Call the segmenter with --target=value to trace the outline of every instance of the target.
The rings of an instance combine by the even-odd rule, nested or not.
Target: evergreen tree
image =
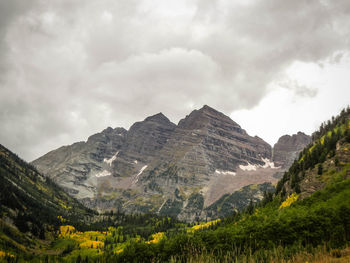
[[[317,171],[318,175],[322,175],[323,171],[323,167],[322,164],[319,164],[318,167],[318,173]]]
[[[336,156],[335,161],[335,166],[337,166],[338,167],[340,163],[339,164],[339,160]]]
[[[346,138],[346,142],[350,143],[350,129],[347,130]]]
[[[296,173],[294,174],[293,175],[291,181],[291,188],[294,189],[299,182],[300,179],[299,178],[298,174]]]
[[[282,197],[285,197],[286,193],[286,190],[284,186],[283,186],[281,194]]]
[[[254,205],[252,199],[251,199],[247,208],[247,212],[248,214],[252,214],[254,210]]]

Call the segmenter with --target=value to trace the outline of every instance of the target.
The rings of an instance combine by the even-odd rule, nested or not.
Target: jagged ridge
[[[108,128],[101,132],[90,137],[86,142],[82,142],[60,148],[41,157],[33,162],[37,168],[61,185],[68,192],[79,199],[90,207],[105,210],[113,209],[130,213],[139,212],[154,212],[162,214],[171,214],[183,220],[193,221],[197,218],[207,218],[205,208],[217,201],[223,194],[230,194],[249,184],[259,184],[267,182],[275,183],[284,168],[280,169],[273,166],[272,159],[272,149],[270,145],[258,137],[251,137],[236,123],[227,116],[206,105],[199,110],[195,110],[183,119],[176,125],[161,113],[148,117],[143,121],[134,123],[128,131],[121,128]],[[281,164],[288,154],[297,154],[302,142],[295,146],[291,144],[285,149],[280,141],[284,157],[280,160]],[[190,209],[196,201],[195,209]],[[297,134],[298,138],[303,135]]]

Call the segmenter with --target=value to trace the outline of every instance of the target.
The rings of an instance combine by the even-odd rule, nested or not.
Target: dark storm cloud
[[[5,0],[0,3],[0,56],[6,56],[0,93],[0,119],[2,126],[0,133],[0,141],[29,160],[61,145],[84,139],[91,134],[109,126],[127,126],[149,115],[162,111],[175,122],[193,109],[208,104],[228,114],[234,110],[253,107],[266,95],[272,83],[293,91],[297,97],[315,97],[318,91],[293,81],[280,81],[281,75],[295,61],[319,63],[329,58],[336,64],[349,49],[350,7],[349,1],[318,1],[314,0],[282,1],[278,0],[260,1],[210,1],[206,0],[180,1],[81,0],[47,1],[21,1]]]

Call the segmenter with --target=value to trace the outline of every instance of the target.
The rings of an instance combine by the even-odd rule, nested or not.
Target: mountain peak
[[[171,123],[169,119],[162,113],[161,112],[154,115],[148,117],[143,121],[151,121],[159,123]]]
[[[204,104],[200,110],[212,110],[217,111],[215,109],[205,104],[205,106]]]
[[[302,149],[311,142],[311,137],[300,131],[296,134],[290,135],[284,135],[280,137],[274,147],[273,161],[278,165],[283,165],[284,168],[288,168],[292,163]]]
[[[208,113],[217,114],[224,115],[224,114],[213,108],[207,105],[202,105],[204,106],[197,111],[204,113]]]
[[[109,125],[107,128],[102,131],[102,133],[109,133],[113,132],[113,130]]]
[[[104,140],[103,138],[107,136],[108,137],[125,136],[127,132],[124,128],[120,127],[118,127],[114,129],[110,127],[107,127],[102,131],[93,135],[89,136],[87,141],[99,141]]]
[[[203,107],[198,110],[193,111],[183,119],[179,121],[179,126],[183,128],[198,129],[202,128],[206,126],[210,123],[212,124],[216,122],[215,126],[227,126],[227,125],[236,127],[240,130],[242,128],[229,117],[221,112],[207,105],[204,105]]]
[[[277,143],[276,144],[276,145],[281,144],[289,144],[294,145],[299,143],[297,142],[301,142],[302,146],[303,144],[304,146],[305,142],[311,142],[311,137],[300,131],[296,134],[288,135],[284,135],[279,138]]]
[[[299,136],[306,136],[311,137],[303,132],[299,131],[298,131],[297,134]]]

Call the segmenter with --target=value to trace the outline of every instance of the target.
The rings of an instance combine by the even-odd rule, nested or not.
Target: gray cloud
[[[2,76],[7,70],[8,64],[6,55],[8,51],[8,47],[5,40],[7,31],[9,26],[19,15],[26,12],[34,5],[35,1],[33,0],[24,1],[18,0],[11,1],[1,1],[0,4],[0,82]]]
[[[295,95],[303,97],[314,97],[317,95],[318,91],[317,89],[308,87],[306,85],[302,85],[297,82],[297,81],[289,79],[283,81],[278,83],[280,87],[287,88],[285,89],[293,90],[295,93]]]
[[[6,64],[2,64],[2,79],[0,93],[0,142],[17,152],[29,161],[58,146],[80,140],[110,125],[126,127],[148,115],[162,111],[175,122],[193,109],[208,104],[228,114],[234,110],[254,107],[269,91],[269,84],[274,83],[293,91],[298,97],[315,97],[318,91],[295,82],[281,83],[279,77],[295,61],[320,63],[329,57],[336,64],[341,58],[340,52],[349,52],[350,5],[349,1],[311,0],[285,1],[276,0],[260,1],[210,1],[206,0],[180,1],[93,0],[33,1],[5,0],[0,3],[0,57],[6,57]]]

